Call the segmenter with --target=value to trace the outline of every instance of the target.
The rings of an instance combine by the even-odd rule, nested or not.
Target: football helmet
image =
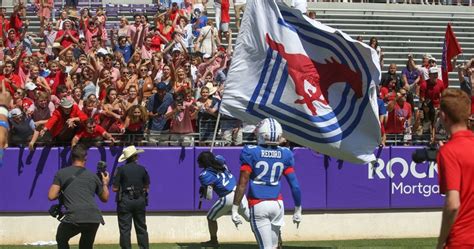
[[[281,126],[279,122],[276,120],[272,118],[265,118],[259,122],[256,128],[256,132],[258,143],[258,144],[277,145],[279,144],[281,136],[283,131]]]

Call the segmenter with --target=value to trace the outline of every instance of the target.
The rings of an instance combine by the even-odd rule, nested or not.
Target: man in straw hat
[[[71,101],[66,98],[62,98],[59,104],[59,108],[54,111],[51,117],[44,126],[40,132],[39,136],[42,137],[47,133],[59,144],[70,143],[76,132],[85,121],[87,120],[88,116],[80,110],[78,106]],[[32,140],[33,146],[35,141]]]
[[[136,234],[139,248],[145,249],[149,248],[149,241],[146,223],[146,214],[147,198],[150,182],[149,176],[145,168],[137,163],[139,154],[144,152],[144,150],[138,149],[134,145],[126,147],[123,151],[122,154],[118,160],[118,162],[126,161],[126,164],[118,168],[115,175],[113,183],[113,191],[117,193],[117,209],[120,234],[120,247],[123,249],[131,249],[131,234],[132,218],[135,225]]]

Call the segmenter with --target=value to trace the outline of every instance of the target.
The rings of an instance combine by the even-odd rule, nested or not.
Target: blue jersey
[[[222,197],[233,191],[236,185],[236,181],[232,174],[227,170],[223,172],[217,171],[211,168],[207,168],[200,173],[199,178],[201,185],[206,186],[212,185],[214,190],[219,197]]]
[[[251,167],[250,182],[248,196],[249,198],[260,199],[275,199],[279,196],[281,187],[280,178],[285,170],[290,169],[294,163],[293,153],[288,148],[280,147],[268,147],[256,146],[250,145],[252,146],[245,146],[241,152],[240,159],[242,165],[248,165]]]

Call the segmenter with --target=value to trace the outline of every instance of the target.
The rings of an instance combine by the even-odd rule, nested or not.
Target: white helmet
[[[278,145],[283,132],[280,123],[276,120],[272,118],[265,118],[259,122],[256,128],[256,132],[258,143],[259,144]]]

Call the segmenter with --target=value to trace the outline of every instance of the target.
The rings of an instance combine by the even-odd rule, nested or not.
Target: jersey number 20
[[[259,161],[255,166],[256,170],[257,169],[263,168],[260,174],[258,174],[254,180],[254,183],[264,185],[268,184],[273,185],[278,185],[279,180],[283,170],[284,164],[281,162],[276,162],[271,166],[265,161]],[[264,177],[268,175],[268,174],[270,170],[270,174],[267,179],[269,180],[263,180]]]

